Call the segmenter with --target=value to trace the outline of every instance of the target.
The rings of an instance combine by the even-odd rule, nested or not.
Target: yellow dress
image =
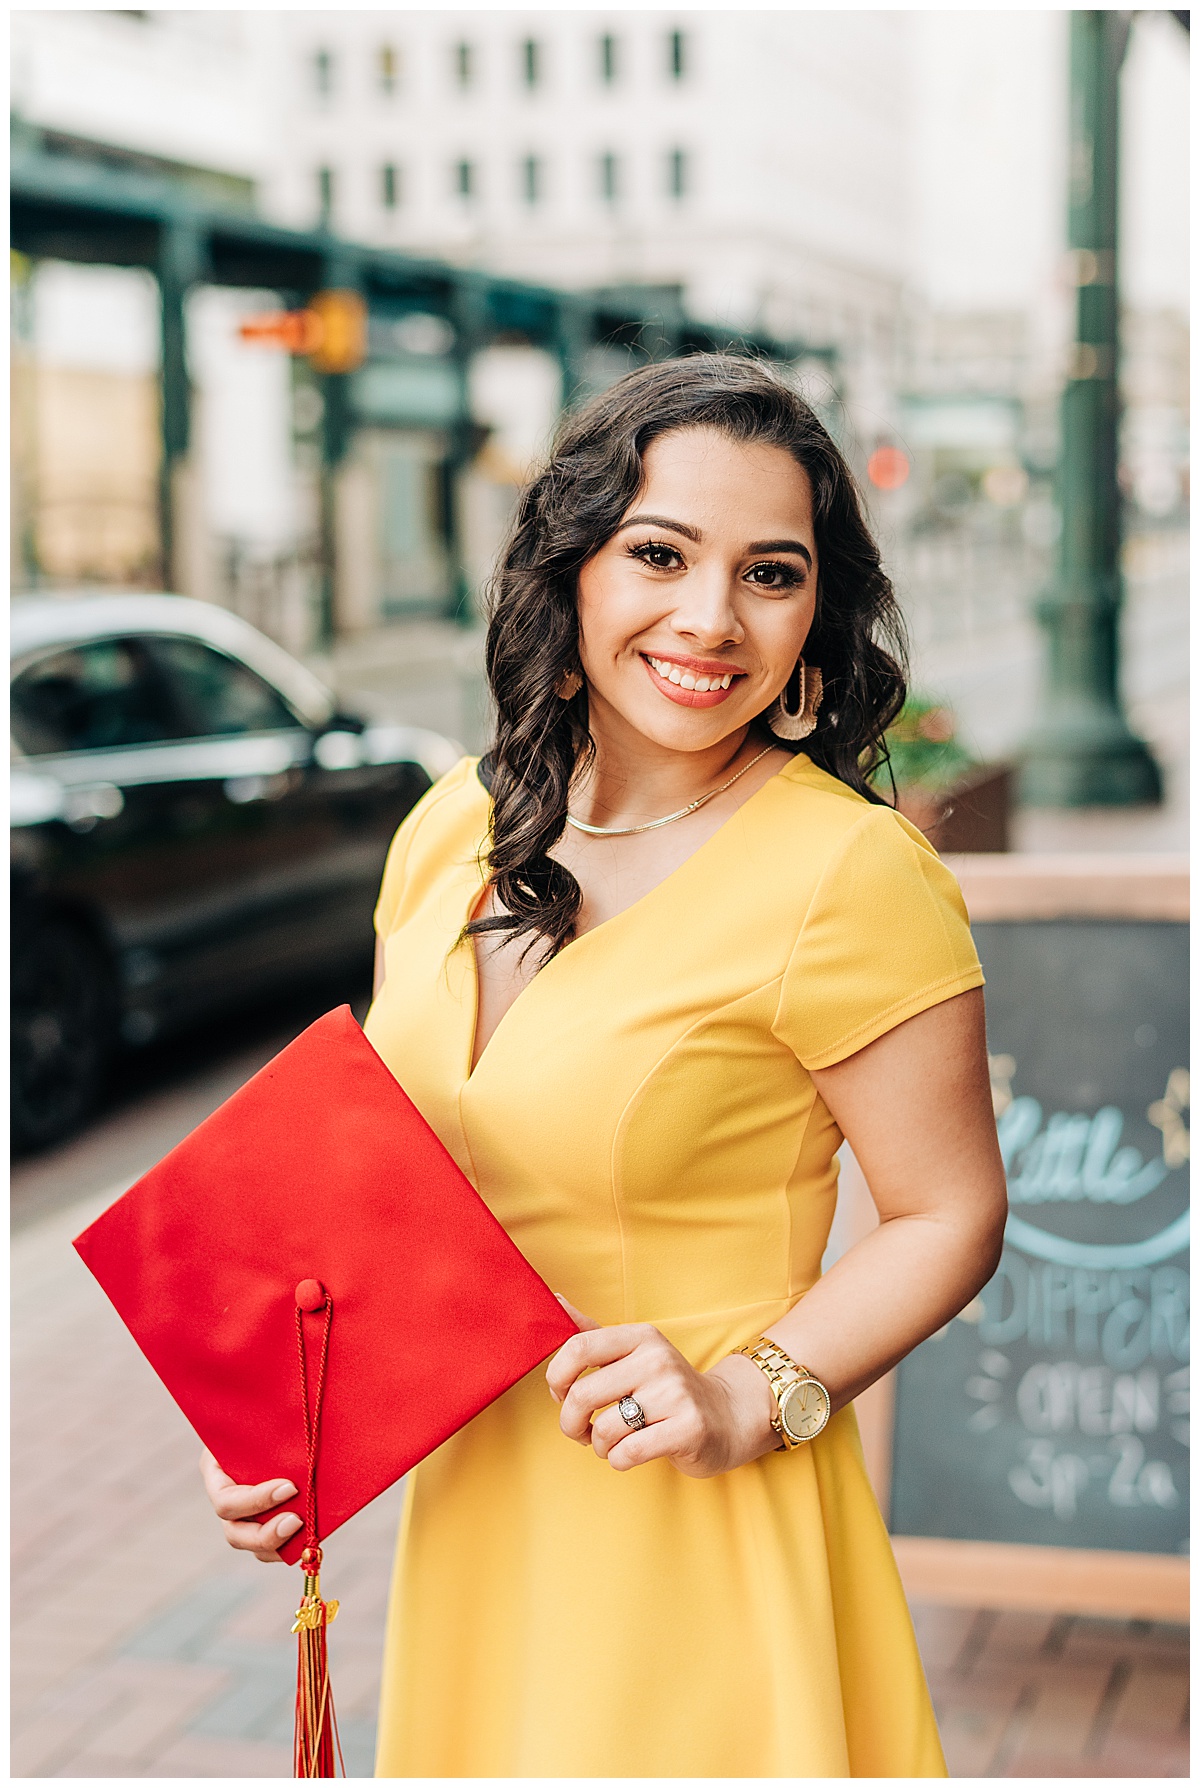
[[[872,805],[799,756],[761,788],[683,864],[636,904],[565,947],[508,1009],[472,1074],[476,989],[473,948],[455,941],[480,895],[490,802],[469,759],[433,787],[396,834],[376,915],[387,975],[366,1033],[501,1222],[550,1286],[601,1323],[652,1322],[702,1370],[782,1316],[818,1277],[835,1204],[839,1132],[805,1070],[835,1063],[910,1016],[983,981],[956,883],[918,832],[890,810]],[[659,1460],[622,1475],[564,1436],[539,1367],[419,1466],[409,1483],[388,1619],[376,1774],[386,1776],[945,1776],[945,1764],[904,1597],[849,1407],[812,1444],[697,1481]]]

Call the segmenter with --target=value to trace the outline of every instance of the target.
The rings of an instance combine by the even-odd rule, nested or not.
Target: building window
[[[475,55],[473,46],[469,42],[461,41],[454,46],[453,56],[454,78],[460,88],[465,89],[473,85],[475,77]]]
[[[671,198],[682,199],[688,191],[690,182],[689,160],[686,150],[674,149],[667,154],[667,188]]]
[[[612,84],[617,80],[618,64],[618,50],[616,37],[611,34],[603,34],[599,39],[599,73],[601,81],[605,84]]]
[[[668,63],[668,70],[671,78],[678,81],[684,78],[686,72],[687,50],[685,34],[678,29],[669,33],[667,41]]]
[[[317,169],[319,219],[322,227],[329,227],[333,216],[335,192],[335,181],[334,170],[326,165]]]
[[[602,198],[609,202],[615,201],[619,195],[619,170],[618,157],[613,153],[607,152],[600,155],[598,162],[599,190]]]
[[[383,209],[394,210],[399,207],[401,187],[400,171],[395,164],[388,163],[383,165],[380,171],[380,196]]]
[[[521,183],[524,200],[531,205],[536,205],[544,197],[544,165],[542,159],[535,155],[524,156],[521,166]]]
[[[466,201],[476,196],[478,183],[476,165],[468,159],[461,159],[455,162],[453,170],[453,179],[454,189],[458,196]]]
[[[321,97],[328,97],[332,94],[334,85],[334,58],[332,52],[324,47],[314,53],[312,61],[312,73],[315,90]]]
[[[399,55],[393,46],[385,44],[379,47],[376,57],[376,69],[378,88],[385,95],[391,95],[396,91],[399,80]]]
[[[530,89],[537,87],[542,81],[542,48],[538,40],[528,39],[521,44],[521,66],[523,82]]]

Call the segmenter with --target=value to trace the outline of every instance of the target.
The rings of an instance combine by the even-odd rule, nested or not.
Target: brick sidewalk
[[[296,1574],[231,1554],[203,1498],[196,1471],[197,1443],[68,1243],[116,1192],[32,1223],[13,1243],[13,1358],[12,1771],[17,1776],[120,1777],[289,1776],[295,1652],[289,1630]],[[953,1776],[1186,1776],[1187,1633],[1151,1624],[925,1607],[913,1611]],[[370,1775],[387,1579],[400,1499],[397,1488],[341,1529],[328,1549],[326,1585],[343,1603],[330,1643],[347,1773]]]
[[[1188,1773],[1188,1629],[1147,1622],[926,1606],[912,1610],[952,1777],[1185,1777]]]

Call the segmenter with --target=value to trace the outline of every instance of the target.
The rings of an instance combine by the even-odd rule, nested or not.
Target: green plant
[[[956,736],[956,718],[946,706],[911,695],[885,736],[893,776],[898,787],[919,787],[936,792],[954,782],[977,761]],[[873,780],[882,790],[890,787],[888,766],[883,764]]]

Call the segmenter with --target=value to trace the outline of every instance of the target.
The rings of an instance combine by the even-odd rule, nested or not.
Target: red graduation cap
[[[319,1543],[569,1338],[576,1326],[491,1213],[365,1037],[346,1006],[311,1025],[78,1237],[74,1245],[202,1441],[237,1483],[289,1476],[301,1493],[261,1519],[294,1507],[306,1526],[279,1550],[288,1563],[303,1558],[307,1590],[298,1618],[303,1649],[309,1627],[324,1641],[325,1605],[318,1602]],[[308,1755],[297,1752],[297,1774],[332,1774]]]

